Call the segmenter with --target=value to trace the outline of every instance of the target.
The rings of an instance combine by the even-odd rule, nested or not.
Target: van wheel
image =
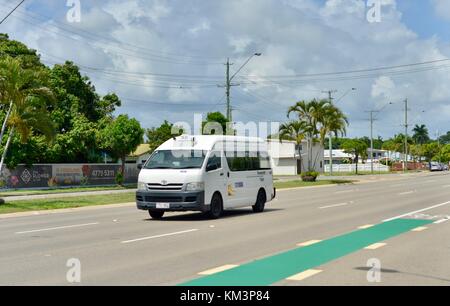
[[[266,200],[266,196],[265,191],[261,189],[258,193],[257,198],[255,205],[252,206],[253,210],[253,212],[258,213],[260,213],[264,211]]]
[[[214,219],[219,219],[223,212],[223,204],[221,196],[217,193],[213,195],[210,206],[210,210],[208,213],[209,218]]]
[[[152,219],[158,220],[162,219],[163,215],[164,215],[164,211],[151,211],[150,209],[149,214],[150,215]]]

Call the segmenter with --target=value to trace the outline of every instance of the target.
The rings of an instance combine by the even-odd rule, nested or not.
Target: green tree
[[[7,116],[5,117],[3,126],[9,129],[8,137],[3,150],[2,158],[0,162],[0,173],[3,166],[8,149],[15,132],[19,136],[22,143],[26,143],[33,133],[37,132],[45,136],[48,141],[52,140],[55,135],[55,130],[49,115],[47,107],[50,101],[54,101],[54,96],[49,88],[42,86],[41,81],[46,79],[45,71],[41,70],[27,69],[23,69],[20,60],[9,57],[0,60],[0,100],[8,106]],[[2,136],[5,129],[2,128]]]
[[[440,143],[445,144],[450,144],[450,131],[449,131],[444,135],[443,135],[439,138],[440,142]]]
[[[36,50],[30,49],[24,44],[18,41],[10,40],[8,35],[0,33],[0,58],[12,57],[16,59],[20,62],[22,69],[48,69],[40,61],[40,57],[37,55]]]
[[[302,143],[305,138],[305,136],[308,132],[309,126],[305,122],[299,121],[290,121],[290,122],[282,124],[279,129],[279,138],[281,142],[284,140],[294,141],[296,145],[298,151],[297,153],[302,163],[301,147]]]
[[[430,142],[432,143],[425,144],[423,147],[423,153],[427,161],[430,162],[440,153],[440,148],[438,143],[436,142]]]
[[[202,122],[202,129],[201,133],[213,134],[220,135],[225,135],[225,134],[230,131],[227,131],[228,119],[220,112],[213,112],[207,114],[206,120]],[[205,131],[205,126],[208,125],[207,127],[208,131]],[[221,130],[220,132],[219,127],[220,125]]]
[[[366,142],[360,139],[349,139],[342,144],[342,148],[346,154],[352,154],[354,157],[354,162],[356,165],[356,174],[358,174],[358,165],[360,157],[362,157],[366,156],[367,152],[368,146]]]
[[[312,160],[313,144],[320,141],[323,141],[320,136],[319,126],[325,112],[325,108],[329,106],[329,102],[325,100],[319,101],[315,99],[309,102],[305,101],[301,101],[297,102],[294,106],[290,107],[287,114],[288,118],[294,113],[298,116],[298,121],[302,122],[309,127],[306,133],[306,137],[309,150],[308,157],[308,171],[313,171],[315,167]]]
[[[423,125],[415,125],[414,129],[413,130],[414,133],[412,137],[414,143],[422,145],[430,141],[429,133],[427,128],[426,126],[422,124]]]
[[[158,127],[154,127],[146,130],[147,141],[150,146],[150,150],[153,151],[157,149],[161,145],[168,140],[173,137],[180,136],[182,132],[181,128],[174,127],[174,125],[166,120]]]
[[[125,166],[126,156],[135,150],[143,141],[144,131],[137,120],[133,118],[131,119],[126,115],[120,115],[116,118],[111,120],[100,133],[99,138],[102,144],[101,147],[110,153],[113,157],[121,159],[121,173],[124,174]]]
[[[443,146],[440,153],[441,161],[447,163],[449,163],[450,161],[450,144],[447,144]]]
[[[347,118],[340,109],[333,105],[327,100],[315,100],[309,101],[300,101],[288,109],[288,117],[294,113],[297,115],[299,121],[304,123],[308,128],[306,131],[306,138],[308,142],[309,153],[308,156],[308,171],[313,171],[315,167],[316,157],[314,163],[312,161],[312,148],[315,143],[319,142],[321,146],[324,146],[327,135],[333,134],[337,137],[340,135],[345,135],[348,122]]]
[[[333,134],[337,137],[346,135],[346,129],[348,125],[348,119],[340,109],[333,105],[328,103],[329,104],[324,104],[323,112],[318,120],[320,125],[319,130],[320,139],[320,143],[324,146],[326,136],[330,134],[333,135]]]

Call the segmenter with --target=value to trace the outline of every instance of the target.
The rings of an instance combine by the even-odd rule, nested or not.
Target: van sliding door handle
[[[224,173],[220,173],[220,176],[224,176]]]

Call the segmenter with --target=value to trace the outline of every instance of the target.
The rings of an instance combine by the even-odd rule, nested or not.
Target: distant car
[[[449,171],[449,165],[447,164],[442,164],[443,171]]]
[[[440,163],[436,162],[431,162],[430,165],[430,171],[444,171],[444,169]]]
[[[444,169],[443,165],[437,162],[431,162],[430,165],[430,171],[444,171]]]

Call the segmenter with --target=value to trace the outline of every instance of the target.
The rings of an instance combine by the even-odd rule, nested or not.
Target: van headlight
[[[186,191],[203,191],[204,189],[204,182],[194,182],[192,183],[188,183],[186,186]]]
[[[138,183],[137,187],[138,191],[147,191],[147,184],[142,182],[138,182]]]

